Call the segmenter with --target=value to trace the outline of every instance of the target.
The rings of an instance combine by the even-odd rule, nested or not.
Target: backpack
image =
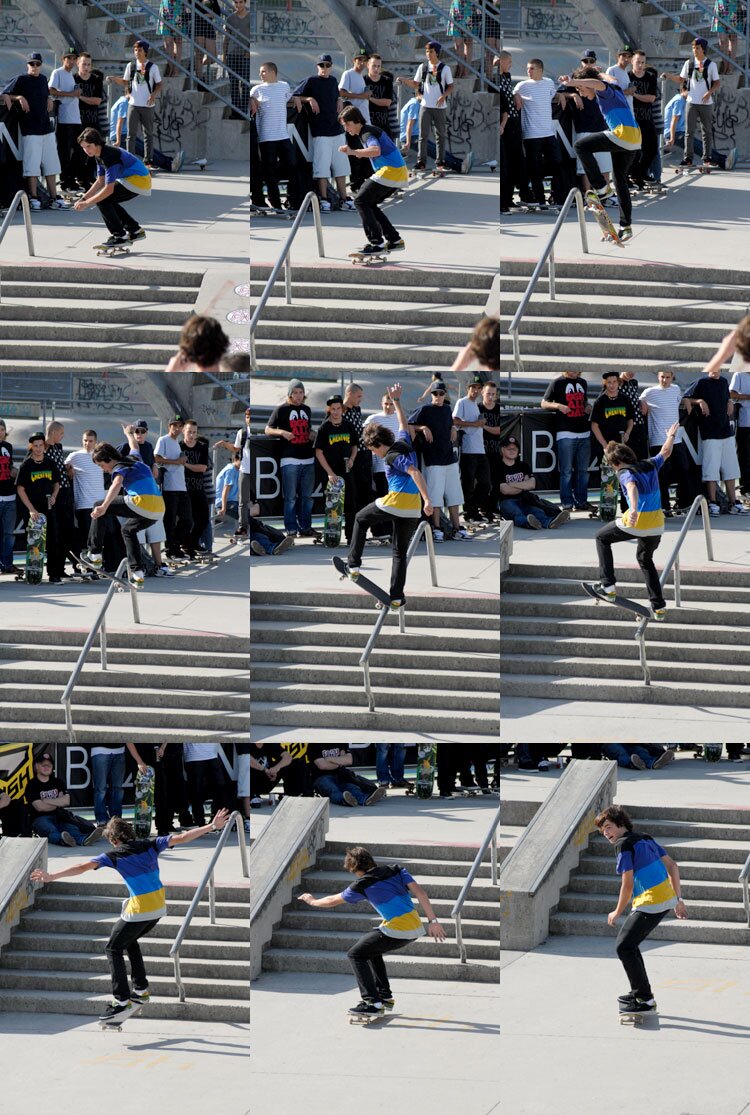
[[[705,56],[700,78],[696,76],[696,83],[701,80],[705,81],[707,90],[710,90],[709,73],[709,68],[713,60]],[[689,61],[687,76],[688,87],[692,84],[693,77],[697,74],[698,70],[694,58]]]
[[[424,84],[430,71],[428,63],[423,62],[420,66],[418,73],[418,79],[419,85],[418,90],[419,94],[424,94]],[[442,94],[446,93],[442,79],[442,75],[445,65],[443,62],[438,62],[436,77]]]
[[[127,82],[128,93],[131,95],[134,76],[135,76],[134,63],[129,62],[125,71],[124,77]],[[152,84],[150,77],[153,66],[153,62],[146,60],[144,76],[150,92],[153,93],[155,82]]]

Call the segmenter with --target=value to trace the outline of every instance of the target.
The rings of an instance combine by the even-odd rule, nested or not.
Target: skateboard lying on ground
[[[98,1019],[98,1026],[102,1030],[121,1032],[123,1023],[141,1013],[143,1008],[142,1004],[133,1004],[119,1015],[109,1021]]]
[[[613,223],[606,210],[599,200],[595,200],[591,194],[587,193],[585,197],[585,202],[586,206],[593,214],[599,226],[602,233],[602,239],[606,241],[613,241],[621,247],[624,247],[624,243],[619,236]]]
[[[151,832],[154,801],[154,795],[155,773],[153,768],[149,766],[144,773],[138,768],[135,780],[134,831],[137,839],[148,839]]]
[[[612,600],[597,592],[592,584],[585,582],[581,582],[584,591],[597,602],[602,602],[625,609],[642,618],[651,619],[653,618],[651,610],[627,598],[618,595]]]
[[[619,1017],[620,1025],[631,1024],[635,1027],[642,1026],[647,1018],[659,1018],[655,1008],[645,1012],[638,1012],[623,1010],[619,1011]]]
[[[417,759],[416,780],[406,791],[407,797],[413,794],[422,799],[428,799],[432,797],[436,770],[436,745],[417,744]]]
[[[24,570],[17,573],[17,579],[24,579],[27,584],[36,585],[41,583],[43,575],[45,555],[47,520],[45,516],[40,514],[36,520],[29,518],[26,529],[26,557]]]
[[[351,577],[346,562],[341,558],[336,556],[332,558],[333,565],[341,575],[342,579],[349,578],[358,587],[367,592],[377,600],[382,607],[389,608],[391,605],[390,598],[386,592],[368,578],[361,574],[356,577]]]
[[[385,251],[374,253],[355,252],[349,253],[349,257],[354,265],[358,263],[368,266],[374,263],[387,263],[391,254]]]
[[[336,548],[340,543],[344,510],[345,483],[342,477],[334,481],[329,481],[326,486],[324,494],[324,523],[322,535],[322,540],[324,545],[331,548]]]

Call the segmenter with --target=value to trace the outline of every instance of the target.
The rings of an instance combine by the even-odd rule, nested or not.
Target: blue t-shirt
[[[117,464],[112,471],[112,478],[119,475],[122,479],[122,487],[125,503],[146,518],[156,520],[163,518],[165,507],[163,498],[151,470],[140,458],[133,457],[133,464]]]
[[[169,836],[160,836],[155,839],[135,841],[95,857],[93,861],[98,867],[111,867],[120,874],[131,896],[123,902],[121,916],[124,921],[147,921],[160,918],[166,914],[166,902],[164,889],[159,875],[158,858],[169,846]]]
[[[390,188],[401,188],[408,180],[408,172],[404,159],[393,142],[384,130],[370,124],[362,126],[360,137],[363,148],[376,147],[380,148],[380,154],[370,158],[374,171],[372,178],[384,186]]]
[[[151,191],[151,176],[144,163],[134,155],[122,148],[105,145],[102,149],[100,156],[96,158],[97,178],[104,177],[106,185],[115,185],[119,182],[129,191],[142,196],[149,196]]]
[[[397,517],[419,518],[421,514],[421,498],[415,482],[407,469],[417,467],[417,460],[408,431],[401,429],[398,434],[398,438],[391,447],[384,459],[386,478],[388,482],[388,492],[386,496],[377,498],[375,502],[379,508]]]
[[[117,100],[110,111],[110,126],[109,139],[111,144],[116,144],[117,124],[119,119],[123,119],[123,124],[121,132],[121,139],[127,138],[127,116],[129,101],[127,97],[123,96]]]
[[[641,134],[628,99],[618,84],[605,83],[605,89],[596,91],[596,99],[606,123],[606,136],[613,142],[626,150],[637,150],[641,148]]]
[[[676,131],[676,135],[684,134],[685,130],[685,119],[687,100],[679,93],[669,101],[664,111],[664,134],[665,138],[669,138],[671,129],[671,123],[673,118],[677,117]]]
[[[637,490],[637,515],[636,524],[632,527],[625,524],[622,518],[617,521],[618,527],[627,533],[636,537],[659,535],[664,531],[665,522],[662,508],[658,474],[664,463],[664,458],[660,453],[642,464],[649,463],[654,466],[642,470],[624,468],[618,469],[618,478],[623,495],[627,498],[627,484],[631,481],[635,483]]]
[[[229,492],[227,496],[227,503],[238,502],[239,498],[239,471],[231,462],[221,470],[217,478],[216,485],[216,495],[215,504],[216,508],[220,508],[222,504],[223,490],[229,485]]]
[[[384,920],[377,928],[386,936],[401,939],[417,939],[426,933],[407,887],[415,881],[408,872],[397,865],[386,867],[378,867],[369,872],[343,891],[341,896],[347,903],[354,904],[366,899]]]
[[[644,834],[632,833],[617,842],[618,852],[616,870],[619,875],[629,870],[634,872],[632,906],[633,910],[653,914],[674,908],[677,904],[678,900],[662,858],[667,855],[665,849],[654,840]]]

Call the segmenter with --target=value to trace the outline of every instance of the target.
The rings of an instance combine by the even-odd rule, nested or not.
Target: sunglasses
[[[33,67],[39,67],[43,64],[40,62],[32,61],[34,62],[28,62],[27,65],[29,65]]]
[[[441,396],[445,396],[447,392],[443,391],[436,391],[431,393],[434,395]]]
[[[318,63],[317,65],[322,68],[331,68],[333,63],[329,63],[325,62],[327,63]]]

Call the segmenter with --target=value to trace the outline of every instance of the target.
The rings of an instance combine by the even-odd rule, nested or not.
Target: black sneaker
[[[356,1006],[349,1008],[348,1013],[353,1016],[360,1017],[378,1017],[384,1013],[384,1008],[382,1004],[376,1004],[362,1000]]]
[[[128,235],[129,241],[132,242],[142,239],[146,238],[146,233],[143,228],[139,227],[137,230],[129,232]]]
[[[405,243],[402,237],[397,240],[386,242],[386,251],[405,250]]]
[[[618,997],[618,1003],[628,1005],[634,1003],[637,999],[636,994],[632,990],[627,993]]]
[[[124,1003],[113,1000],[99,1017],[99,1021],[108,1023],[115,1022],[120,1022],[131,1015],[135,1011],[136,1007],[130,999]]]
[[[692,158],[685,157],[680,161],[679,166],[692,166],[693,162]]]
[[[378,243],[380,244],[368,243],[361,251],[361,255],[370,255],[381,254],[386,250],[383,242]]]
[[[151,997],[149,989],[138,990],[133,988],[131,995],[131,1002],[135,1004],[143,1004],[149,1001]]]

